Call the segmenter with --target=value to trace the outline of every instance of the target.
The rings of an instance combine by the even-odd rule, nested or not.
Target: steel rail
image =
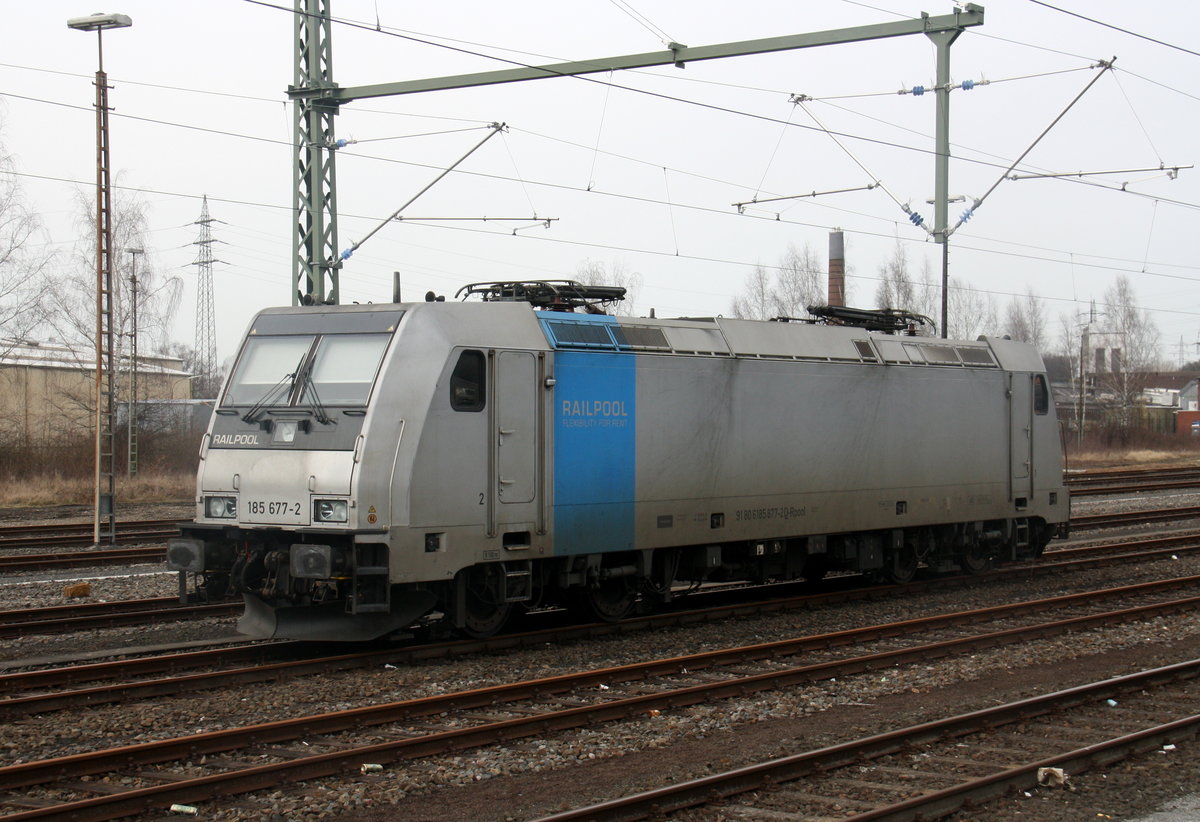
[[[94,543],[93,523],[66,523],[35,525],[0,526],[0,549],[55,546],[60,545],[90,545]],[[165,539],[178,534],[178,519],[166,520],[152,520],[128,521],[117,524],[117,538],[123,542],[138,540]]]
[[[524,713],[517,718],[411,736],[296,757],[256,767],[140,787],[4,816],[6,822],[53,818],[84,820],[110,819],[169,804],[191,802],[276,786],[283,780],[300,780],[332,775],[366,762],[383,763],[398,759],[437,754],[605,722],[641,716],[652,710],[665,710],[922,661],[1181,610],[1194,610],[1200,603],[1200,596],[964,637],[834,661],[745,675],[730,671],[736,678],[629,696],[566,709]],[[48,785],[58,779],[108,773],[124,768],[198,757],[319,735],[409,721],[416,718],[476,707],[495,710],[509,700],[546,700],[567,692],[598,698],[598,685],[694,670],[705,665],[706,654],[700,654],[335,712],[0,767],[0,789]],[[750,648],[755,653],[767,652],[774,643]]]
[[[110,549],[101,549],[61,554],[20,554],[0,556],[0,572],[12,572],[51,570],[66,568],[88,567],[130,563],[135,564],[154,562],[162,562],[166,557],[166,545],[148,547],[134,547]]]
[[[1181,520],[1200,517],[1200,506],[1159,509],[1127,512],[1072,516],[1070,522],[1071,531],[1111,527],[1126,525]]]
[[[585,819],[595,822],[612,822],[653,818],[744,793],[779,785],[817,773],[823,773],[911,749],[915,745],[932,743],[1098,702],[1106,698],[1153,687],[1159,687],[1200,676],[1200,659],[1093,683],[1003,705],[883,733],[585,807],[543,817],[536,822],[572,822]],[[864,822],[881,819],[934,819],[958,809],[970,799],[995,798],[1013,787],[1034,786],[1039,767],[1062,767],[1078,773],[1102,756],[1144,749],[1147,745],[1196,735],[1200,725],[1200,715],[1195,714],[1080,749],[1048,757],[949,788],[848,817],[844,822]]]
[[[151,625],[169,622],[229,616],[240,612],[243,603],[231,601],[227,602],[181,605],[176,599],[174,606],[141,610],[117,610],[93,614],[41,619],[18,619],[12,622],[0,622],[0,639],[35,634],[65,633],[82,630],[117,627],[131,625]]]
[[[1143,480],[1182,478],[1200,478],[1200,466],[1184,466],[1172,468],[1140,469],[1128,469],[1108,471],[1098,470],[1064,475],[1064,482],[1069,486],[1084,484],[1093,484],[1109,482],[1121,482]]]

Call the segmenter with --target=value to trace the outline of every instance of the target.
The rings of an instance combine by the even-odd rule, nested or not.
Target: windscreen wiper
[[[276,404],[277,400],[290,394],[293,385],[296,371],[285,375],[282,379],[273,386],[241,417],[242,421],[251,424],[258,422],[259,416],[265,407]]]
[[[312,367],[305,369],[302,378],[302,385],[300,393],[301,401],[307,396],[311,395],[310,410],[317,421],[323,425],[336,424],[336,420],[328,416],[318,395],[315,382],[312,378]]]

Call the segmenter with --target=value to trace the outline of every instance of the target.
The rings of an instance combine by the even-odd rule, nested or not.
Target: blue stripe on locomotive
[[[557,350],[555,357],[554,458],[554,526],[556,555],[633,549],[634,539],[634,506],[636,483],[636,356],[628,353]]]

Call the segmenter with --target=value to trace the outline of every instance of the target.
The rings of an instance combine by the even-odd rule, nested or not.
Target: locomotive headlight
[[[224,519],[235,519],[237,514],[237,502],[236,497],[230,496],[209,496],[204,498],[204,509],[206,514],[209,518]]]
[[[314,501],[314,510],[313,517],[314,521],[324,523],[344,523],[348,521],[348,504],[346,500],[326,499],[319,499]]]

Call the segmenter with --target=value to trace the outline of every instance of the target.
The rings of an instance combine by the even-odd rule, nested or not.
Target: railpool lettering
[[[220,445],[233,446],[240,445],[259,445],[258,434],[252,434],[240,433],[238,434],[215,434],[213,437],[213,445]]]
[[[629,423],[625,400],[562,400],[559,423],[562,428],[623,428]]]
[[[561,413],[563,417],[597,417],[620,418],[629,417],[626,412],[625,401],[617,400],[562,400]]]

